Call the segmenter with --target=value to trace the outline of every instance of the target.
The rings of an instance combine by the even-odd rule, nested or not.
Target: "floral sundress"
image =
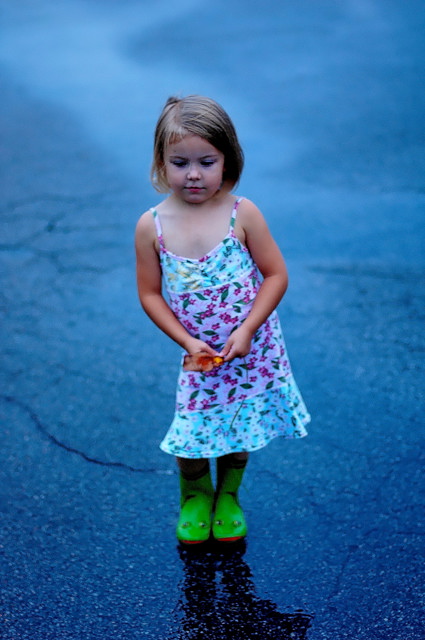
[[[245,357],[237,358],[209,372],[187,372],[181,367],[177,383],[176,404],[174,419],[160,446],[163,451],[184,458],[211,458],[238,452],[259,450],[277,436],[285,438],[300,438],[307,435],[305,427],[310,418],[292,373],[277,313],[275,310],[253,336],[251,352]],[[234,203],[228,233],[221,243],[200,259],[193,259],[175,255],[165,248],[160,220],[156,210],[152,209],[160,247],[160,260],[163,278],[171,309],[191,335],[206,342],[219,352],[224,345],[231,331],[239,326],[248,315],[262,281],[261,276],[248,250],[237,238],[234,229],[238,206],[242,198],[238,198]]]

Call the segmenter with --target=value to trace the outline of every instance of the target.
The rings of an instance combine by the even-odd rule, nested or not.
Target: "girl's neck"
[[[235,197],[230,194],[230,190],[222,188],[218,191],[210,198],[200,203],[195,203],[187,202],[178,197],[173,193],[164,201],[168,206],[173,208],[176,212],[179,211],[183,214],[187,213],[190,214],[197,214],[207,212],[211,212],[225,205]]]
[[[228,192],[218,198],[214,197],[201,204],[189,205],[171,196],[165,200],[156,208],[160,217],[165,245],[168,250],[176,255],[191,258],[199,259],[207,254],[225,238],[229,231],[232,211],[236,197]]]

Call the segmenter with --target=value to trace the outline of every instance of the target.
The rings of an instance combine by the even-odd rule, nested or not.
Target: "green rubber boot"
[[[224,469],[218,470],[218,474],[221,479],[216,497],[215,512],[212,529],[214,538],[220,542],[235,542],[245,537],[247,533],[247,526],[244,514],[240,506],[237,493],[240,486],[245,469],[247,460],[233,460],[227,461],[227,465]]]
[[[185,544],[196,544],[204,542],[209,539],[211,530],[211,521],[214,498],[214,491],[211,478],[209,464],[199,477],[189,479],[180,472],[181,508],[176,533],[178,540]]]

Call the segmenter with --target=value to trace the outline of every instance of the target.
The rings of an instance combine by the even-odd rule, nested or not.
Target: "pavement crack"
[[[346,572],[349,563],[352,557],[357,551],[359,549],[359,545],[353,544],[348,547],[347,552],[341,564],[340,570],[336,578],[334,586],[331,592],[328,597],[329,600],[333,600],[335,598],[340,594],[342,582]]]
[[[105,195],[105,192],[97,192],[80,196],[75,196],[62,194],[48,193],[41,194],[19,199],[13,200],[5,203],[4,208],[4,214],[15,213],[17,209],[30,205],[37,205],[48,202],[53,203],[62,203],[74,205],[81,205],[81,203],[86,203],[96,202],[101,197]],[[116,192],[116,190],[110,190],[109,193],[112,194]]]
[[[123,462],[115,461],[106,461],[89,455],[84,452],[61,441],[49,431],[48,427],[44,424],[30,406],[23,402],[11,396],[2,396],[0,398],[5,402],[16,406],[26,413],[39,432],[54,445],[59,447],[67,452],[78,456],[89,463],[105,467],[119,469],[135,473],[148,473],[162,475],[174,475],[176,472],[172,470],[167,470],[151,468],[136,467]]]

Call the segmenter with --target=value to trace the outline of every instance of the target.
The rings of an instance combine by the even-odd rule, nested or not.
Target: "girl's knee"
[[[249,456],[249,453],[247,452],[238,452],[233,454],[234,459],[240,461],[247,461]]]
[[[237,462],[243,461],[247,461],[249,456],[249,452],[234,452],[236,453],[229,454],[220,458],[224,461],[226,460],[230,462],[233,461],[239,461]]]
[[[178,457],[176,458],[179,469],[184,473],[189,474],[196,474],[200,472],[208,466],[208,460],[203,458],[201,459],[194,459],[180,458]]]

